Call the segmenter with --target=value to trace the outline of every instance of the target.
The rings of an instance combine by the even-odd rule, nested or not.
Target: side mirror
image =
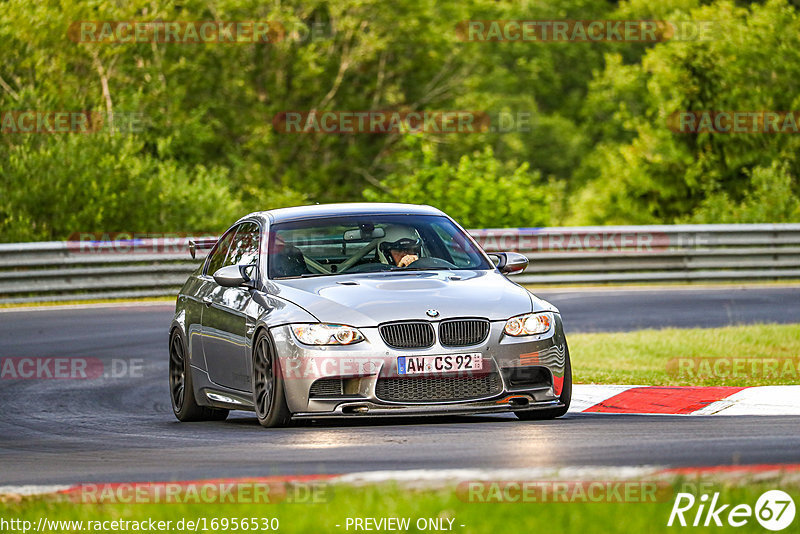
[[[192,258],[195,259],[197,250],[205,249],[209,250],[213,248],[217,241],[216,239],[211,238],[209,239],[202,239],[190,240],[188,246],[189,251]]]
[[[251,280],[250,276],[247,274],[246,269],[253,266],[247,265],[230,265],[221,268],[213,274],[213,278],[220,286],[227,287],[239,287],[247,285]]]
[[[512,252],[489,253],[490,257],[500,271],[501,273],[509,275],[519,274],[523,272],[529,263],[527,257],[521,254]]]

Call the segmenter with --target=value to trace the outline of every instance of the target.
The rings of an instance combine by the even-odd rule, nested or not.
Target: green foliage
[[[639,63],[623,66],[618,55],[608,57],[606,71],[593,80],[585,114],[609,121],[593,131],[599,145],[585,157],[575,175],[580,184],[569,223],[670,223],[689,220],[696,222],[774,222],[796,220],[800,186],[791,178],[799,173],[800,136],[789,134],[676,133],[667,128],[669,116],[678,111],[716,111],[797,110],[800,103],[797,90],[800,73],[800,18],[796,9],[782,0],[770,0],[762,5],[752,4],[748,10],[722,0],[699,8],[674,10],[674,20],[713,21],[711,40],[669,41],[650,48]]]
[[[800,222],[800,199],[794,192],[797,188],[794,177],[790,175],[786,164],[775,163],[768,167],[757,167],[747,173],[750,178],[749,186],[741,202],[734,202],[725,191],[716,192],[707,196],[692,216],[690,222],[744,223],[775,222]]]
[[[156,232],[172,228],[196,231],[219,231],[241,215],[241,205],[232,201],[226,184],[228,171],[220,167],[207,168],[201,165],[188,168],[170,160],[161,160],[142,154],[142,144],[131,138],[72,134],[59,142],[36,147],[24,145],[13,146],[6,160],[0,160],[0,173],[3,177],[0,187],[0,233],[8,241],[45,240],[65,236],[63,232],[123,231]]]
[[[131,2],[8,0],[0,3],[0,111],[25,110],[140,113],[146,126],[135,132],[86,134],[0,134],[0,240],[61,239],[77,231],[219,231],[248,211],[298,204],[373,199],[435,203],[470,226],[797,220],[800,135],[678,134],[666,127],[669,115],[680,110],[797,110],[800,105],[800,17],[796,5],[780,0],[745,5],[725,0],[612,1],[608,0],[466,0],[385,2],[378,0],[283,0],[267,3],[250,0]],[[497,19],[605,19],[713,22],[712,40],[645,43],[463,42],[455,28],[459,21]],[[469,134],[427,135],[416,144],[400,134],[284,134],[273,127],[272,120],[279,112],[313,110],[471,110],[488,112],[495,122],[501,113],[515,118],[514,127]],[[84,20],[223,20],[273,20],[289,29],[283,41],[268,43],[75,43],[66,36],[71,23]]]
[[[386,202],[390,201],[432,205],[446,212],[468,228],[496,228],[510,225],[520,227],[544,225],[550,219],[549,204],[552,200],[546,185],[542,186],[539,174],[529,170],[528,164],[522,164],[511,170],[506,170],[494,156],[490,147],[471,156],[463,155],[455,166],[447,162],[436,164],[430,151],[425,151],[422,163],[412,174],[392,174],[383,183],[384,189],[369,189],[365,191],[365,198],[371,201]]]

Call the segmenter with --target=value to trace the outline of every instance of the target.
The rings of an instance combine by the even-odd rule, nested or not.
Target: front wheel
[[[545,420],[560,417],[567,413],[571,401],[572,383],[571,364],[568,347],[565,340],[565,366],[562,391],[559,399],[563,406],[556,408],[551,408],[539,410],[533,410],[514,412],[518,419],[527,421],[530,420]]]
[[[169,379],[171,402],[174,414],[180,422],[214,420],[218,421],[227,419],[230,410],[206,407],[198,405],[194,396],[191,369],[187,357],[187,353],[183,339],[177,329],[171,333],[169,351],[170,355],[169,368]]]
[[[285,398],[283,381],[280,370],[279,361],[270,336],[263,330],[258,336],[253,346],[253,368],[252,379],[254,408],[259,422],[263,427],[278,427],[287,425],[291,419],[291,413],[288,408]]]

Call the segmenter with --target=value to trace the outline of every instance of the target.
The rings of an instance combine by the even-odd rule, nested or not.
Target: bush
[[[733,201],[725,191],[709,194],[688,221],[698,223],[723,223],[800,222],[800,200],[793,192],[795,181],[788,170],[788,165],[775,162],[770,167],[758,167],[746,172],[750,179],[750,185],[741,202]]]
[[[411,173],[392,174],[383,183],[384,189],[369,189],[364,192],[365,198],[370,201],[401,202],[432,205],[447,213],[467,228],[492,228],[538,226],[547,224],[550,218],[550,205],[552,198],[546,185],[541,184],[540,174],[529,171],[528,164],[524,163],[509,171],[495,158],[491,149],[487,148],[470,156],[462,156],[455,167],[447,162],[436,164],[431,151],[424,151],[422,164]]]
[[[197,232],[222,230],[243,214],[240,202],[234,199],[226,186],[227,172],[225,168],[182,165],[173,160],[158,160],[142,152],[142,142],[132,137],[71,134],[37,147],[24,143],[10,147],[7,157],[0,157],[0,240],[7,242],[64,239],[74,232],[114,231],[160,232]]]

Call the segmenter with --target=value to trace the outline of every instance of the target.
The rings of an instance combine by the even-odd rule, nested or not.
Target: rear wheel
[[[571,365],[568,347],[565,340],[565,367],[562,390],[559,398],[563,406],[556,408],[551,408],[539,410],[533,410],[514,412],[518,419],[527,421],[530,420],[544,420],[556,418],[565,415],[568,411],[571,400],[572,382]]]
[[[253,401],[256,415],[260,424],[265,427],[278,427],[287,425],[291,419],[291,413],[288,408],[285,398],[283,381],[280,370],[278,358],[271,339],[266,332],[262,330],[257,337],[253,347]]]
[[[186,356],[187,352],[182,337],[177,329],[171,333],[170,342],[169,380],[172,405],[173,411],[177,419],[183,422],[211,420],[223,420],[227,418],[229,410],[212,408],[198,405],[194,396],[191,371]]]

